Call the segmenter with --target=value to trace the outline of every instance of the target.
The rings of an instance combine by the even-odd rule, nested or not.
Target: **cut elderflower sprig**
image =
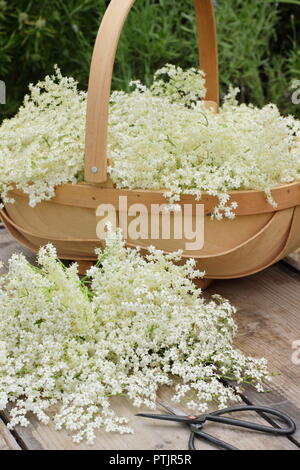
[[[270,104],[260,109],[250,105],[239,105],[235,99],[238,89],[231,89],[219,113],[215,114],[204,108],[202,100],[206,92],[203,72],[195,69],[184,71],[179,67],[167,65],[155,73],[153,85],[149,88],[135,81],[135,89],[129,93],[119,91],[112,93],[110,104],[109,135],[109,155],[113,163],[109,169],[110,177],[118,188],[166,190],[165,194],[170,203],[176,203],[182,194],[191,194],[200,199],[203,191],[220,199],[213,215],[218,218],[233,217],[236,204],[229,196],[228,191],[247,189],[263,190],[270,204],[277,205],[271,195],[271,187],[300,179],[300,122],[291,116],[282,117],[275,105]],[[71,78],[63,77],[57,67],[55,74],[34,86],[30,85],[30,95],[25,98],[23,106],[14,118],[4,121],[0,128],[0,192],[3,202],[9,202],[9,190],[15,185],[29,195],[29,203],[33,206],[42,200],[54,197],[56,185],[82,180],[84,159],[84,133],[86,110],[86,93],[78,91],[76,82]]]
[[[116,415],[111,404],[111,396],[127,396],[136,407],[155,407],[157,389],[163,385],[174,386],[174,401],[185,402],[195,412],[206,411],[209,402],[213,401],[223,408],[227,402],[238,399],[237,393],[244,383],[250,383],[260,390],[268,375],[266,361],[245,356],[232,346],[237,327],[233,318],[235,310],[228,301],[217,296],[206,302],[191,280],[200,273],[195,270],[193,259],[183,265],[174,264],[181,254],[166,255],[152,247],[145,260],[137,250],[126,248],[120,233],[109,232],[106,249],[98,252],[99,264],[88,271],[90,282],[80,280],[75,264],[66,268],[57,259],[54,247],[50,245],[41,248],[38,257],[40,268],[30,266],[23,255],[13,255],[10,260],[8,273],[0,278],[0,409],[5,409],[10,401],[14,405],[10,412],[10,429],[19,424],[26,426],[28,422],[27,414],[32,411],[40,421],[46,424],[53,418],[57,430],[64,428],[72,433],[77,443],[83,439],[92,442],[98,428],[103,427],[107,431],[132,432],[125,419]],[[223,379],[229,379],[236,382],[236,388],[224,384]]]

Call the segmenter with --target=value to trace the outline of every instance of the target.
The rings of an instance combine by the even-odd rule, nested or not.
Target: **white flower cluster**
[[[0,128],[0,191],[3,202],[9,202],[8,191],[14,184],[29,195],[31,207],[42,200],[52,198],[55,193],[55,186],[69,182],[75,183],[78,177],[83,174],[84,134],[86,107],[86,93],[78,92],[76,82],[71,78],[63,77],[56,66],[55,75],[46,77],[44,81],[39,82],[36,86],[30,85],[30,95],[25,97],[23,105],[15,117],[4,121]]]
[[[165,66],[155,72],[153,84],[150,89],[152,94],[155,96],[166,96],[170,102],[178,102],[188,106],[194,104],[199,100],[205,98],[206,93],[205,82],[205,75],[203,71],[198,69],[192,68],[184,71],[181,67],[177,67],[171,64],[166,64]]]
[[[204,191],[220,199],[214,213],[217,218],[234,216],[235,202],[230,200],[228,191],[246,189],[264,190],[271,205],[277,205],[271,196],[270,189],[279,184],[291,182],[300,178],[300,122],[291,116],[282,117],[275,105],[270,104],[261,109],[243,104],[239,106],[234,98],[238,90],[232,88],[219,113],[215,114],[205,109],[201,100],[205,95],[204,73],[193,69],[185,71],[178,67],[168,65],[156,72],[152,86],[148,88],[138,82],[133,92],[114,92],[111,97],[109,133],[109,155],[113,162],[109,170],[112,179],[118,188],[143,189],[165,189],[165,194],[171,203],[176,203],[182,194],[192,194],[199,198]],[[42,199],[52,198],[56,185],[83,179],[84,131],[86,104],[86,94],[78,91],[74,79],[62,77],[58,68],[55,75],[31,87],[31,96],[27,97],[17,116],[4,122],[0,128],[0,194],[5,203],[8,199],[7,193],[14,183],[29,195],[32,207]]]
[[[232,343],[236,328],[233,318],[235,311],[229,302],[217,296],[206,303],[192,280],[198,274],[192,260],[181,266],[174,263],[181,254],[166,255],[152,248],[145,260],[137,250],[126,249],[120,233],[109,232],[106,249],[98,252],[98,262],[82,280],[78,275],[76,264],[66,268],[56,257],[55,249],[50,245],[40,249],[39,256],[40,268],[31,266],[22,255],[13,255],[9,264],[9,272],[0,279],[0,409],[4,409],[10,401],[14,403],[9,426],[28,425],[27,413],[33,412],[41,422],[46,423],[53,418],[57,429],[65,428],[73,433],[75,441],[93,441],[96,429],[103,427],[108,431],[131,432],[125,419],[115,415],[110,403],[111,397],[121,395],[129,397],[136,406],[155,407],[156,393],[162,384],[175,385],[174,400],[186,402],[195,411],[204,411],[212,399],[222,407],[229,401],[238,399],[237,392],[243,383],[251,383],[261,390],[263,381],[268,378],[266,361],[245,356],[233,347]],[[236,382],[237,388],[225,385],[222,379]]]
[[[138,87],[133,93],[114,92],[111,97],[110,127],[109,132],[110,152],[113,163],[109,170],[113,181],[120,188],[127,187],[131,189],[166,189],[165,196],[173,203],[179,200],[181,194],[192,194],[199,198],[203,192],[219,197],[219,203],[214,212],[215,218],[233,217],[236,203],[230,200],[228,191],[247,189],[264,190],[271,205],[276,205],[276,201],[272,200],[270,189],[279,184],[288,183],[300,178],[300,122],[291,116],[282,117],[275,105],[269,104],[261,109],[243,104],[239,106],[235,99],[237,89],[231,90],[219,113],[215,114],[205,109],[201,100],[188,106],[179,99],[175,101],[169,99],[168,92],[164,95],[163,86],[161,96],[153,95],[152,90]]]

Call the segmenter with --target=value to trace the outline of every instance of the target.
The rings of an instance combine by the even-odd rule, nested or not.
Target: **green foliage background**
[[[29,82],[35,82],[46,74],[52,72],[55,62],[61,67],[63,73],[74,76],[82,88],[86,90],[92,49],[99,23],[109,1],[103,0],[0,0],[0,79],[7,83],[7,105],[0,105],[0,116],[5,117],[15,113],[23,98]],[[300,0],[284,0],[276,2],[272,0],[218,0],[216,9],[218,27],[221,87],[224,93],[230,82],[241,89],[241,100],[261,105],[271,101],[277,103],[283,113],[294,113],[300,117],[299,107],[291,103],[291,82],[300,78],[300,52],[299,47],[300,25]],[[186,67],[197,64],[197,54],[193,6],[191,0],[138,0],[129,16],[119,46],[114,75],[113,88],[127,88],[129,80],[138,78],[149,84],[154,71],[168,61]]]

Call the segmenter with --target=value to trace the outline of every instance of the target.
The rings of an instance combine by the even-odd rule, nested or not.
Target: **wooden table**
[[[234,344],[246,354],[260,357],[265,356],[269,361],[269,368],[275,375],[269,392],[260,394],[250,389],[246,389],[242,399],[248,404],[265,404],[287,413],[297,422],[298,429],[292,438],[276,437],[244,430],[206,424],[206,430],[241,449],[259,449],[296,450],[300,448],[300,347],[296,348],[300,341],[300,269],[300,264],[294,259],[292,267],[289,261],[280,263],[259,274],[239,280],[223,281],[215,282],[205,293],[206,297],[216,292],[228,298],[238,309],[236,320],[239,326],[239,333]],[[68,433],[56,431],[52,425],[46,426],[39,423],[33,415],[28,428],[17,427],[12,433],[5,427],[8,417],[7,411],[0,413],[0,450],[9,449],[52,449],[98,449],[121,450],[151,449],[156,451],[171,450],[187,450],[188,429],[173,423],[161,423],[134,418],[136,411],[125,398],[114,398],[115,408],[123,415],[128,416],[135,431],[135,435],[108,434],[99,430],[94,446],[75,445]],[[13,252],[22,251],[33,261],[33,255],[15,243],[3,228],[0,231],[0,257],[5,263]],[[170,394],[166,388],[159,393],[162,400],[168,401]],[[265,419],[257,415],[253,415],[253,420],[266,424]],[[212,449],[210,445],[198,442],[198,447],[202,449]],[[241,412],[238,417],[244,418]]]

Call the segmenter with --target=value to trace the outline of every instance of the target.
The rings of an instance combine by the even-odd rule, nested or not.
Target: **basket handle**
[[[93,183],[104,183],[107,179],[107,144],[109,104],[113,68],[118,42],[124,23],[131,8],[136,0],[111,0],[100,25],[94,48],[91,65],[88,90],[85,150],[85,181]],[[202,70],[206,73],[207,101],[219,102],[218,64],[216,31],[214,9],[212,0],[193,0],[195,6],[199,46],[199,58]]]

